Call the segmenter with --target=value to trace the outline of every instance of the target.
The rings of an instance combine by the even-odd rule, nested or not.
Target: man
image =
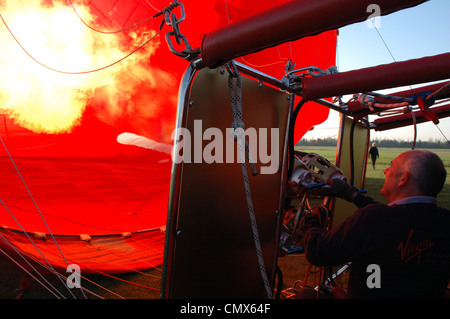
[[[372,143],[372,147],[369,149],[369,153],[371,157],[373,169],[375,169],[375,166],[376,160],[379,156],[378,148],[376,147],[376,143]]]
[[[450,211],[437,205],[436,196],[442,190],[446,177],[446,171],[440,158],[432,152],[421,150],[413,150],[401,154],[391,162],[391,166],[385,170],[385,182],[380,194],[390,201],[389,205],[380,204],[370,198],[359,193],[357,189],[340,180],[327,181],[326,195],[340,197],[354,203],[359,209],[350,217],[340,225],[326,232],[322,228],[320,214],[322,210],[317,210],[307,218],[303,227],[306,257],[311,264],[318,266],[335,266],[351,262],[351,266],[348,285],[348,298],[444,298],[450,276]]]

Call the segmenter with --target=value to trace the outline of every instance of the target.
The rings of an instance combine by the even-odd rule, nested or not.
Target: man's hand
[[[322,194],[326,196],[335,196],[346,200],[352,202],[356,197],[358,193],[358,189],[356,187],[352,186],[343,180],[337,178],[328,180],[325,184],[321,189]]]
[[[328,209],[324,206],[318,206],[308,213],[306,214],[304,222],[301,227],[300,232],[300,237],[304,237],[308,229],[312,227],[317,227],[319,226],[322,232],[327,225],[329,214],[329,213]]]
[[[326,207],[324,206],[318,206],[312,211],[308,217],[308,218],[313,217],[317,217],[319,221],[322,226],[325,226],[328,218],[328,213],[329,213]]]

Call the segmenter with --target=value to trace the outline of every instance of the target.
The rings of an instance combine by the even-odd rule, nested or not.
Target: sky
[[[344,72],[379,65],[441,54],[450,52],[450,0],[431,0],[415,7],[396,12],[372,21],[378,26],[377,30],[369,21],[362,22],[343,27],[339,31],[336,62],[339,72]],[[441,119],[437,126],[430,122],[417,124],[417,140],[427,141],[431,139],[445,142],[450,139],[450,118]],[[313,131],[307,133],[303,138],[323,138],[336,135],[339,127],[339,113],[330,110],[330,115],[327,121],[315,127]],[[371,131],[371,138],[381,139],[394,137],[401,140],[410,141],[414,140],[414,129],[412,125],[405,127],[381,132]],[[392,91],[400,91],[409,88],[401,87]],[[369,116],[369,121],[372,122],[377,116]],[[414,88],[426,85],[425,84],[411,86]],[[377,91],[383,93],[389,93],[389,90]]]

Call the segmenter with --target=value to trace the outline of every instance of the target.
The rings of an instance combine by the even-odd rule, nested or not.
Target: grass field
[[[106,276],[89,276],[82,282],[90,289],[105,298],[112,299],[118,298],[137,299],[156,299],[160,298],[161,276],[161,267],[138,273],[133,273],[118,275],[114,278]],[[371,163],[368,164],[367,169],[365,188],[370,196],[381,202],[387,202],[379,193],[384,181],[384,169],[388,167],[392,159],[408,149],[379,148],[380,156],[375,169],[371,168]],[[294,287],[298,281],[304,281],[309,265],[302,253],[278,258],[278,263],[283,275],[283,289]],[[0,266],[2,270],[0,278],[0,299],[7,299],[14,298],[17,294],[14,290],[17,286],[23,274],[0,254]],[[313,152],[322,155],[334,163],[335,155],[335,148],[331,147],[313,146],[306,148],[300,148],[304,152]],[[33,281],[32,288],[23,298],[37,299],[48,298],[55,298]],[[450,209],[450,179],[447,179],[445,186],[438,199],[439,204]],[[430,149],[441,157],[448,171],[450,171],[450,149]],[[308,278],[308,283],[320,275],[312,268]],[[88,280],[91,280],[97,284],[91,284]]]

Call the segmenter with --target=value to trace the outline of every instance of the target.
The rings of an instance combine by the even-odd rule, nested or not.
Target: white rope
[[[121,298],[126,299],[117,294],[96,283],[84,276],[80,275],[80,278],[84,280],[88,281],[108,292],[112,294],[116,295]],[[101,296],[82,286],[81,285],[80,289],[83,290],[83,295],[85,291],[86,292],[100,299],[105,299],[105,298]],[[41,266],[49,271],[51,271],[51,269],[41,261],[35,257],[31,255],[29,257],[35,261],[37,263],[41,265]],[[56,275],[60,276],[61,280],[65,282],[66,282],[68,277],[63,275],[59,273]]]
[[[233,115],[233,125],[236,140],[238,144],[243,178],[248,209],[252,228],[253,235],[258,261],[261,274],[268,298],[272,300],[272,291],[265,266],[259,235],[253,204],[245,159],[245,153],[250,154],[244,135],[244,123],[242,120],[242,98],[241,94],[242,84],[241,77],[233,61],[232,62],[234,73],[230,71],[229,81],[231,100]],[[235,88],[233,82],[235,77],[237,81],[237,88]]]
[[[2,204],[10,215],[21,229],[22,231],[28,239],[31,244],[32,244],[42,257],[45,261],[50,267],[55,275],[59,278],[57,271],[52,267],[50,263],[45,256],[37,246],[34,242],[29,236],[28,234],[19,222],[11,212],[2,200],[0,198],[0,204]],[[68,287],[67,288],[68,290],[72,295],[75,299],[75,297]]]
[[[42,283],[27,270],[10,256],[4,251],[1,248],[0,251],[2,253],[19,267],[30,276],[38,282],[51,293],[56,297],[56,298],[61,299],[47,287]]]
[[[3,140],[0,135],[0,141],[9,157],[19,176],[28,193],[44,223],[51,236],[59,251],[67,266],[69,265],[67,261],[51,231],[45,219],[33,197],[18,168],[8,150]],[[0,198],[1,205],[2,204],[11,216],[22,230],[29,240],[34,246],[49,265],[52,269],[55,274],[57,273],[42,253],[30,238],[27,233],[8,208]],[[68,289],[74,298],[75,297],[69,288]]]
[[[248,143],[244,136],[244,130],[245,124],[242,119],[242,80],[239,72],[233,60],[231,63],[233,66],[234,71],[228,68],[230,74],[228,83],[230,88],[230,96],[232,108],[233,116],[232,128],[234,129],[234,139],[237,140],[237,136],[236,131],[238,128],[242,128],[242,134],[243,140],[245,147],[245,151],[244,155],[247,155],[249,160],[249,164],[253,175],[256,176],[258,173],[251,154]],[[237,88],[234,87],[234,78],[236,78],[236,82]],[[245,161],[245,156],[240,159],[241,163]]]
[[[407,106],[409,106],[409,102],[405,101],[394,103],[388,103],[390,104],[382,103],[377,103],[373,97],[369,95],[364,94],[360,94],[356,96],[355,97],[359,103],[363,106],[368,108],[372,111],[375,111],[374,107],[384,109],[389,109],[402,107]]]
[[[63,298],[66,299],[66,297],[59,291],[37,270],[35,268],[23,255],[27,255],[28,258],[48,271],[52,273],[52,269],[40,260],[33,255],[18,251],[16,247],[0,233],[1,240],[3,241],[15,250],[15,251],[46,283],[58,293],[61,297],[56,296],[54,292],[51,291],[49,287],[46,286],[34,276],[26,269],[21,265],[12,257],[2,250],[0,248],[0,252],[1,252],[18,266],[31,277],[34,279],[52,294],[59,299]],[[81,278],[90,282],[106,291],[119,297],[119,298],[126,299],[119,295],[96,283],[84,276],[80,276]],[[79,287],[84,291],[100,299],[104,299],[103,297],[95,293],[84,287]],[[66,282],[67,277],[59,273],[54,274],[59,276],[62,282]]]
[[[16,249],[14,245],[13,245],[0,233],[1,240],[12,248],[39,276],[52,288],[62,297],[64,298],[64,297],[51,283],[47,281],[43,275],[37,271],[33,265]],[[33,275],[26,268],[19,264],[16,260],[1,249],[0,248],[0,252],[1,252],[13,262],[18,266],[26,273],[35,280],[57,298],[62,299],[55,294],[55,293],[42,282]]]
[[[18,168],[15,163],[6,146],[3,140],[0,135],[0,140],[2,144],[16,170],[31,199],[46,227],[53,240],[58,248],[59,251],[67,266],[69,265],[63,254],[50,229],[45,219],[33,197]],[[2,203],[6,209],[6,207],[7,206]]]

